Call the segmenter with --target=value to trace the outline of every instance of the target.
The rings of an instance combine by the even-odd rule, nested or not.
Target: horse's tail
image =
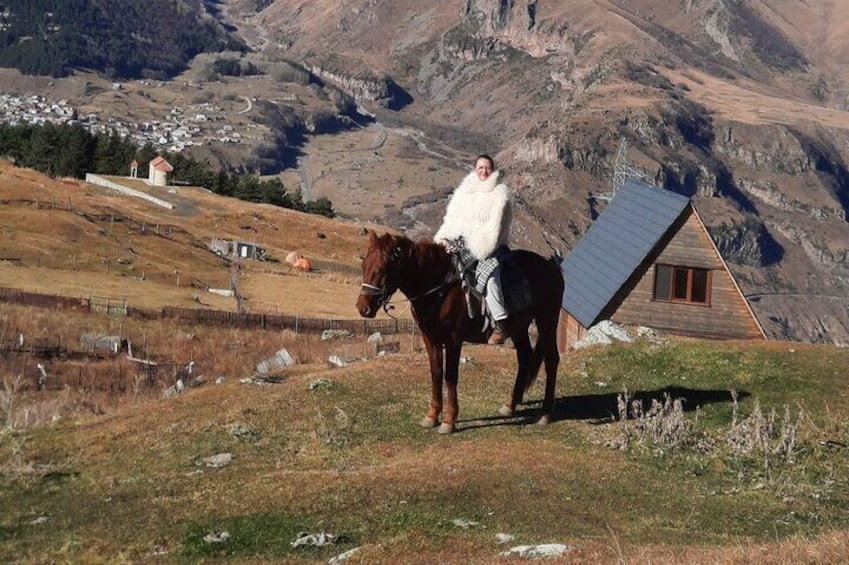
[[[536,380],[545,357],[545,352],[542,343],[538,341],[533,350],[532,358],[529,372],[525,382],[524,392],[527,392]]]
[[[555,250],[551,255],[548,260],[549,263],[553,265],[560,275],[560,281],[565,284],[564,278],[564,274],[562,266],[563,260],[564,262],[564,257],[559,250]],[[562,291],[561,289],[561,300],[562,298]]]

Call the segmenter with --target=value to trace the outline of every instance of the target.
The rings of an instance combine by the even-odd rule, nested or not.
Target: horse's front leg
[[[424,335],[423,338],[428,356],[430,368],[432,386],[431,395],[430,406],[426,416],[420,422],[420,426],[428,428],[432,428],[436,426],[443,408],[443,347]]]
[[[515,409],[523,400],[524,393],[529,385],[528,378],[529,380],[533,359],[533,350],[530,343],[528,334],[525,332],[520,332],[512,337],[516,351],[517,357],[517,373],[510,399],[499,409],[498,414],[507,417],[512,417],[515,413]]]
[[[445,367],[446,401],[445,412],[442,423],[439,428],[438,433],[443,434],[452,434],[455,430],[455,424],[459,414],[458,396],[457,392],[459,373],[459,362],[462,345],[462,341],[455,343],[448,343],[445,347]]]

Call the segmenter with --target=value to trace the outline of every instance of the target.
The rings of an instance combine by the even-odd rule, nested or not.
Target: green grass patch
[[[455,561],[496,558],[495,532],[514,534],[516,544],[617,540],[632,546],[729,545],[746,539],[769,543],[794,536],[812,536],[849,529],[849,414],[845,405],[849,351],[837,348],[690,342],[657,345],[642,343],[576,352],[565,358],[558,381],[556,416],[549,427],[530,425],[522,418],[495,418],[495,410],[509,393],[515,373],[513,354],[469,348],[476,361],[461,366],[459,432],[446,438],[417,425],[427,408],[430,385],[423,354],[316,373],[332,386],[310,389],[311,379],[291,380],[272,387],[252,389],[238,383],[198,389],[180,398],[158,401],[77,424],[69,422],[6,436],[0,452],[0,561],[86,561],[90,559],[181,562],[201,560],[322,561],[361,544],[369,557],[390,562],[378,549],[408,547],[424,561],[436,562],[448,550]],[[336,534],[344,541],[321,548],[291,546],[300,532]],[[643,413],[619,419],[617,399],[624,390],[643,403]],[[232,464],[216,470],[196,464],[199,459],[222,452],[233,453]],[[541,395],[541,381],[528,392],[524,415],[531,415]],[[651,399],[663,402],[667,392],[670,405],[650,413]],[[225,542],[204,541],[205,536],[228,531]],[[678,412],[671,401],[683,396],[687,401]],[[48,516],[48,523],[32,524],[40,516]],[[740,395],[735,406],[730,390]]]

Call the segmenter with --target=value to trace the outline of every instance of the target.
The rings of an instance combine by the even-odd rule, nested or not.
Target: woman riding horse
[[[498,183],[502,172],[495,169],[494,159],[483,153],[475,159],[475,170],[468,174],[454,192],[450,200],[441,226],[434,237],[435,242],[452,245],[455,240],[462,238],[464,244],[477,262],[476,271],[476,291],[485,297],[485,304],[495,328],[488,343],[495,344],[505,343],[503,321],[509,316],[504,301],[501,278],[501,264],[508,251],[508,241],[512,216],[512,207],[509,189],[502,183]]]
[[[481,343],[486,339],[481,318],[472,319],[468,316],[465,297],[450,257],[444,245],[426,241],[414,242],[406,237],[387,234],[378,237],[374,232],[369,232],[369,247],[363,262],[363,282],[356,305],[361,317],[373,318],[381,307],[385,307],[393,294],[399,290],[409,299],[414,317],[421,331],[429,359],[432,389],[429,410],[420,423],[425,427],[436,427],[442,415],[439,433],[448,434],[455,430],[459,409],[457,395],[460,354],[464,341]],[[546,373],[545,393],[539,423],[548,423],[553,410],[556,379],[559,357],[556,340],[556,333],[564,284],[559,265],[532,252],[517,249],[510,259],[526,277],[530,304],[520,311],[512,312],[507,320],[508,331],[514,342],[518,363],[516,378],[510,398],[498,412],[503,416],[512,416],[544,361]],[[532,348],[528,331],[532,321],[536,322],[538,335],[536,345]],[[443,381],[445,385],[446,402],[443,406]]]

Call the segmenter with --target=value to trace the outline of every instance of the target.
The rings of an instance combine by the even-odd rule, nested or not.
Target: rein
[[[380,287],[366,283],[362,283],[360,294],[367,296],[375,296],[379,297],[379,301],[384,312],[393,319],[397,319],[397,316],[394,316],[389,312],[395,308],[395,304],[407,302],[411,304],[443,289],[450,281],[446,281],[417,296],[392,302],[388,299],[393,295],[387,295],[387,289],[384,287]]]

